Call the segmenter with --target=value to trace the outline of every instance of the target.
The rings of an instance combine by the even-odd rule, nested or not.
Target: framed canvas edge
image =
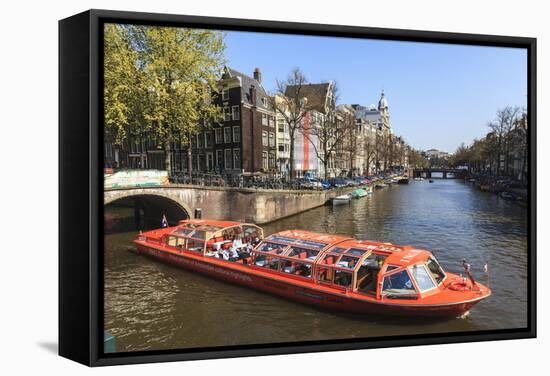
[[[89,296],[91,309],[88,313],[89,333],[89,357],[87,365],[96,366],[220,358],[255,356],[392,347],[535,338],[536,334],[536,120],[536,38],[409,30],[270,21],[118,11],[92,9],[86,12],[89,16],[90,43],[88,47],[90,55],[89,100],[89,152],[90,184],[88,208],[90,216],[89,239],[89,277],[90,285]],[[529,291],[528,326],[524,328],[483,332],[449,333],[433,336],[428,335],[388,337],[381,339],[364,339],[360,341],[347,340],[343,342],[269,344],[257,346],[240,346],[234,348],[184,349],[169,352],[103,354],[102,349],[103,340],[102,333],[103,296],[100,276],[103,272],[100,251],[103,219],[102,190],[102,148],[98,147],[102,141],[102,128],[100,123],[102,95],[100,91],[102,84],[100,74],[100,24],[115,20],[123,22],[139,22],[184,24],[197,27],[246,29],[250,31],[341,36],[362,38],[369,37],[380,39],[452,44],[461,44],[526,48],[528,59],[528,78],[529,163],[529,204],[528,222],[529,272],[528,285]]]

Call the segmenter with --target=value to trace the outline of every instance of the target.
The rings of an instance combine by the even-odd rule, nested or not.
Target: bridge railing
[[[278,177],[262,176],[227,175],[223,175],[200,173],[192,173],[191,175],[187,173],[181,173],[170,176],[170,182],[176,184],[181,184],[201,186],[220,187],[248,188],[265,189],[294,190],[302,190],[313,189],[304,185],[304,182],[296,179],[292,180]]]

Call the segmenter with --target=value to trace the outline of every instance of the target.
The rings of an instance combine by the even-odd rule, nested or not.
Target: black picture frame
[[[59,21],[59,355],[90,366],[265,355],[436,344],[528,338],[536,338],[536,84],[536,39],[533,38],[344,26],[176,15],[99,10],[90,10]],[[102,26],[104,22],[136,23],[156,25],[189,26],[200,28],[360,38],[485,46],[514,47],[526,48],[528,57],[528,145],[529,159],[528,246],[528,326],[523,329],[480,331],[474,333],[430,334],[361,339],[354,339],[192,349],[103,354],[103,264],[102,255],[103,237],[102,170],[103,166],[102,85]]]

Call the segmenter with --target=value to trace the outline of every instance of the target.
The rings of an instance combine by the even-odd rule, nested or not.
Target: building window
[[[276,166],[276,160],[275,153],[271,152],[269,154],[269,162],[268,160],[269,165],[269,169],[274,169]]]
[[[233,149],[233,165],[234,169],[241,169],[241,158],[240,149]]]
[[[224,143],[231,143],[231,127],[224,127]]]
[[[268,116],[269,126],[271,127],[275,127],[275,120],[273,116]]]
[[[212,146],[212,133],[211,131],[207,131],[206,133],[205,131],[205,148],[211,148]]]
[[[267,107],[268,105],[268,99],[266,97],[262,97],[262,103],[264,107]]]
[[[239,120],[240,118],[239,106],[232,106],[232,119],[235,120]]]
[[[281,133],[286,133],[285,130],[285,123],[284,119],[278,119],[277,124],[278,122],[278,132]]]
[[[229,90],[227,88],[223,88],[225,89],[222,89],[222,101],[226,101],[229,100]]]
[[[215,143],[217,144],[221,144],[223,142],[222,137],[222,130],[221,128],[217,128],[214,130],[215,134]]]
[[[239,126],[235,126],[232,128],[233,132],[233,142],[235,143],[239,143],[240,141],[240,128]]]
[[[227,169],[231,169],[232,149],[225,149],[225,163],[224,168]]]
[[[105,151],[104,150],[105,156],[106,157],[111,157],[113,153],[112,152],[112,144],[110,143],[104,143]]]
[[[221,149],[217,150],[216,151],[216,165],[219,170],[220,173],[224,165],[223,158],[223,150]]]
[[[198,134],[197,137],[197,146],[198,148],[202,148],[203,146],[203,136],[202,134]]]
[[[262,165],[263,169],[267,171],[269,169],[268,162],[268,154],[267,152],[263,152],[262,155]]]
[[[230,121],[231,119],[231,109],[228,107],[224,107],[224,121]]]
[[[267,126],[268,124],[268,118],[266,114],[262,114],[262,125]]]
[[[274,147],[275,145],[275,134],[271,132],[269,134],[269,145],[270,147]]]
[[[279,144],[278,148],[279,152],[284,152],[285,150],[285,145],[281,144]]]
[[[262,133],[262,145],[264,146],[268,146],[268,132],[264,131]]]

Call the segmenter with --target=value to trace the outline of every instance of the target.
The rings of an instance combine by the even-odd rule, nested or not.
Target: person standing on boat
[[[168,227],[168,222],[166,217],[164,213],[161,221],[161,227],[164,228]]]

